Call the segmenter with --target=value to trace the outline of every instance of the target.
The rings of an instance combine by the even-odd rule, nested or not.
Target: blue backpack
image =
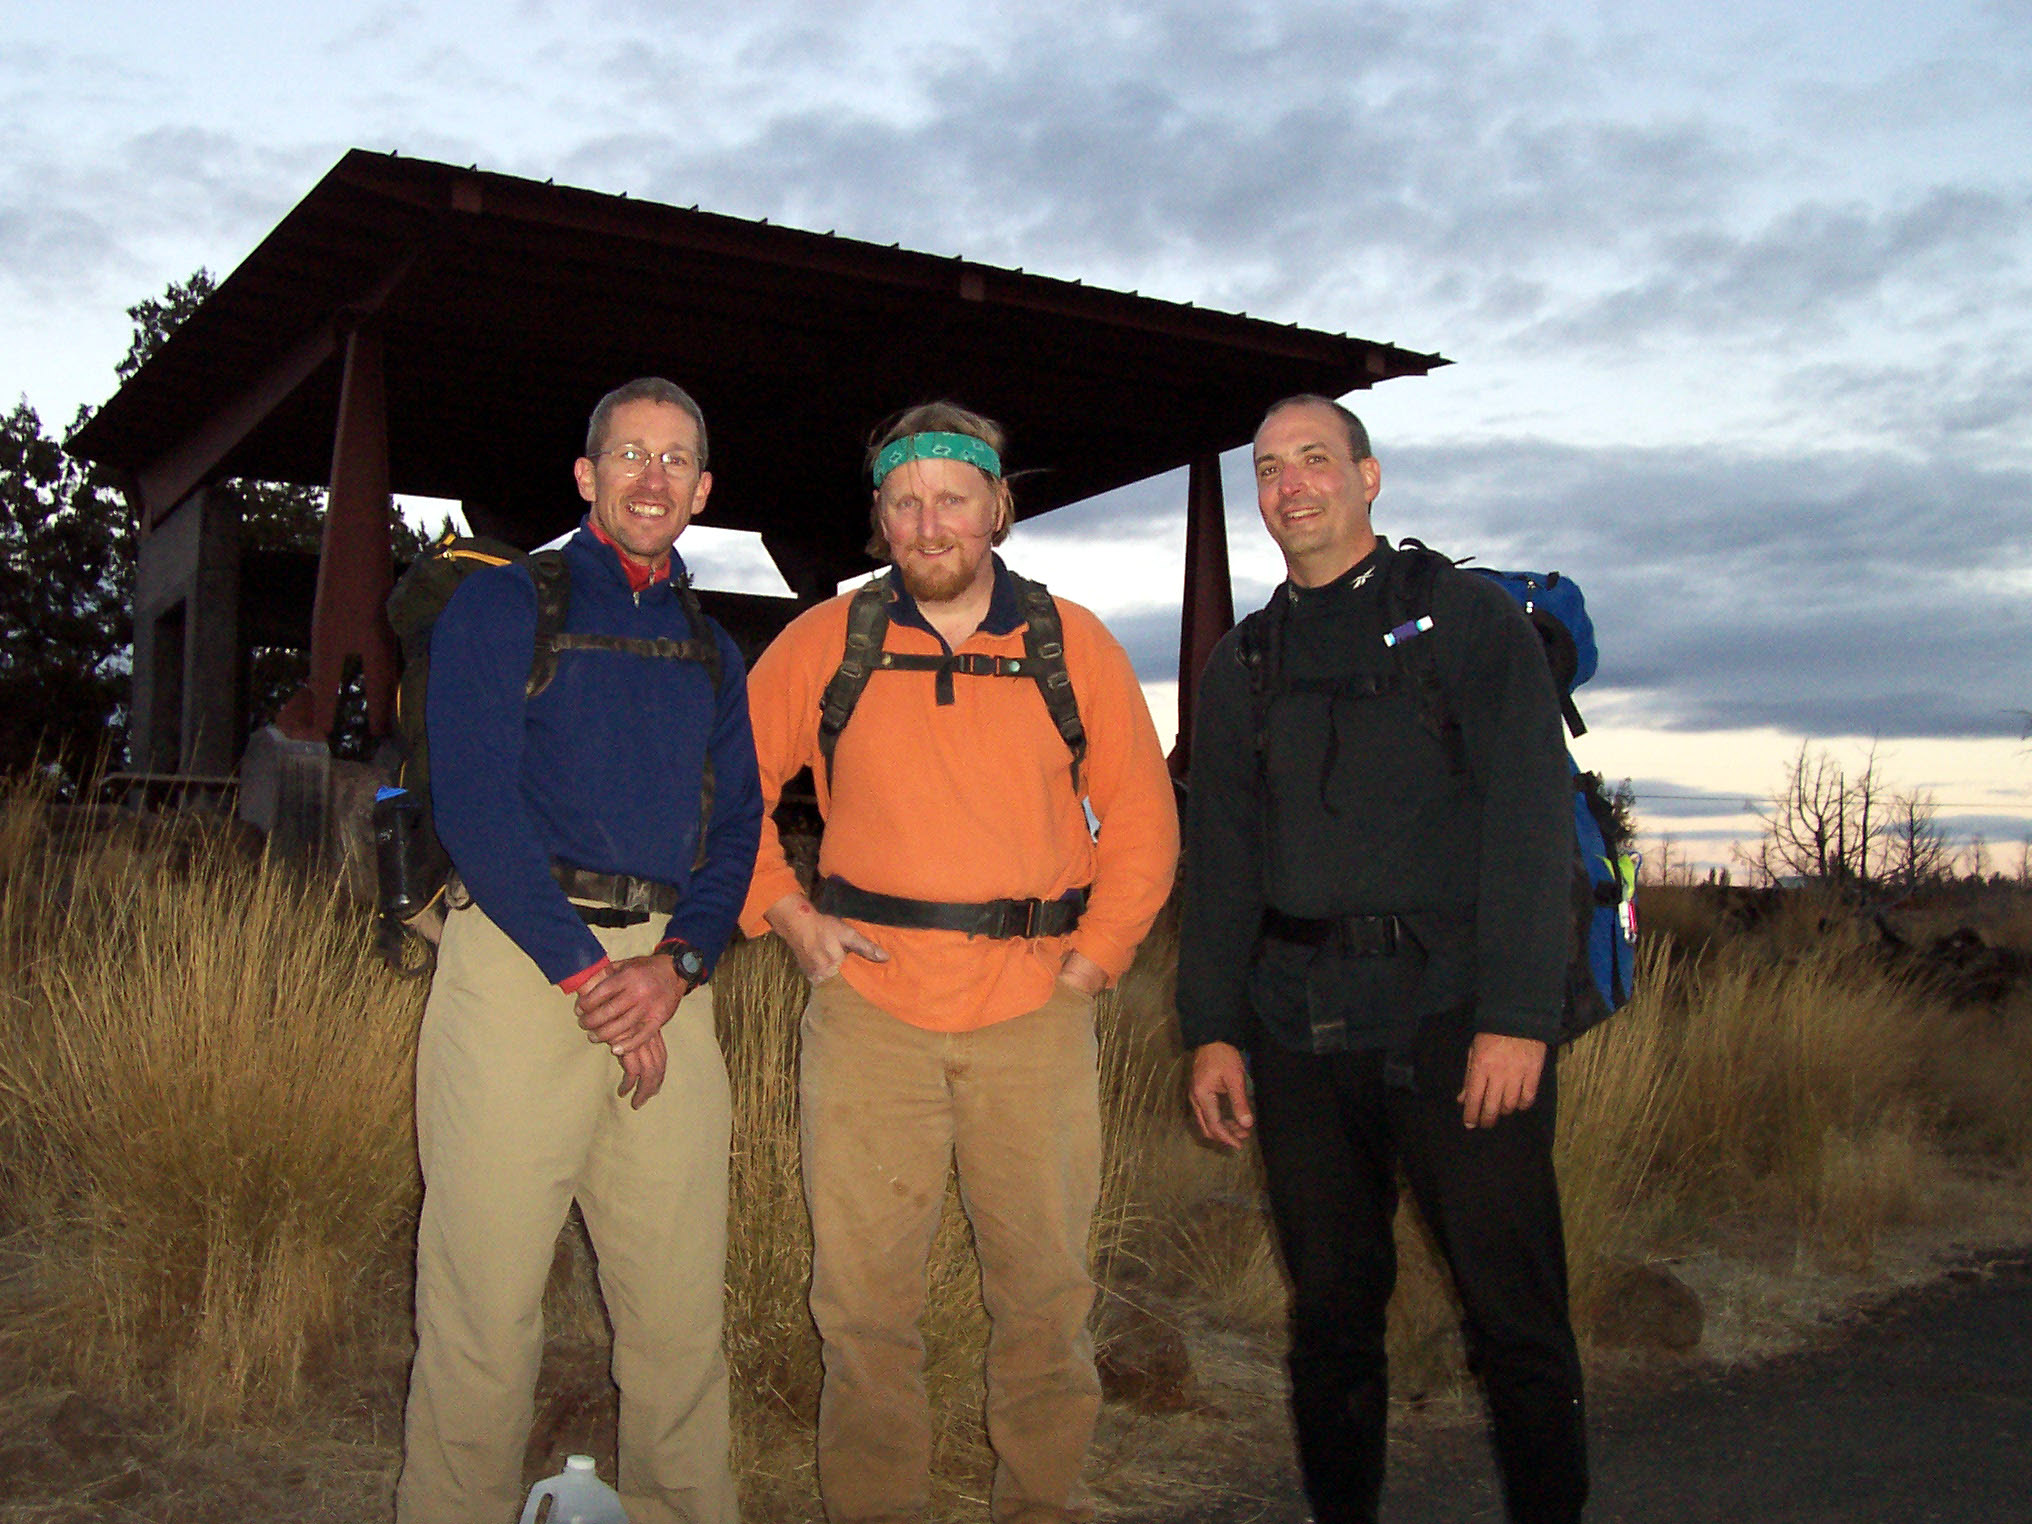
[[[1577,844],[1573,884],[1574,954],[1569,970],[1564,1032],[1570,1040],[1629,1003],[1635,981],[1637,856],[1597,773],[1582,771],[1569,753]],[[1577,738],[1587,730],[1573,701],[1573,690],[1595,675],[1599,652],[1581,588],[1562,574],[1503,571],[1462,565],[1459,569],[1489,578],[1521,606],[1542,640],[1570,735]],[[1429,626],[1432,581],[1441,567],[1458,564],[1414,539],[1402,540],[1388,591],[1393,636]],[[1427,642],[1389,637],[1413,668],[1422,707],[1459,767],[1459,727],[1453,722]]]

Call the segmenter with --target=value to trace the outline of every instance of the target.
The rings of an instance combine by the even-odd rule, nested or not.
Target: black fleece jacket
[[[1538,637],[1514,601],[1487,579],[1443,566],[1433,581],[1428,652],[1460,741],[1456,767],[1418,700],[1409,648],[1388,648],[1385,585],[1398,552],[1386,542],[1340,579],[1316,590],[1281,584],[1264,613],[1280,625],[1281,680],[1271,686],[1262,757],[1239,629],[1216,646],[1203,677],[1194,736],[1185,837],[1185,892],[1177,1003],[1187,1047],[1218,1040],[1246,1046],[1264,1035],[1299,1052],[1407,1044],[1420,1016],[1473,1003],[1477,1030],[1557,1041],[1570,943],[1569,889],[1574,853],[1571,780],[1553,683]],[[1366,958],[1257,936],[1266,906],[1300,918],[1399,914],[1412,935],[1396,955]]]

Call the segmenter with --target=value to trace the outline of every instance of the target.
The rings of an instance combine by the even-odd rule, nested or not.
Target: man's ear
[[[590,458],[582,456],[576,460],[573,470],[574,477],[579,493],[584,500],[590,503],[596,500],[595,462]]]

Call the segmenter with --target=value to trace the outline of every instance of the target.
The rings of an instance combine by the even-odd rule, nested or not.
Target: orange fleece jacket
[[[1068,670],[1089,744],[1082,782],[1101,830],[1093,838],[1070,782],[1070,755],[1029,679],[956,675],[952,706],[936,706],[931,671],[875,671],[837,744],[830,791],[816,741],[820,698],[843,653],[850,593],[805,612],[773,642],[754,665],[748,689],[765,804],[759,859],[740,924],[752,936],[766,931],[766,909],[799,888],[771,818],[785,781],[811,765],[827,822],[819,869],[870,891],[941,901],[1056,897],[1069,888],[1091,884],[1091,900],[1078,928],[1068,937],[1007,940],[853,923],[890,955],[885,964],[850,955],[840,975],[876,1006],[913,1025],[935,1031],[968,1031],[1035,1010],[1048,999],[1068,947],[1119,979],[1173,885],[1179,828],[1171,783],[1145,700],[1125,652],[1089,610],[1058,598]],[[942,655],[937,637],[915,626],[891,624],[884,643],[888,650]],[[957,650],[1008,656],[1024,654],[1021,625],[1005,636],[976,632]]]

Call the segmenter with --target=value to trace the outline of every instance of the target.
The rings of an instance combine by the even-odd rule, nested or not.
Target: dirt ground
[[[1597,1521],[1994,1520],[2019,1515],[1984,1511],[2008,1484],[2016,1501],[2032,1493],[2032,1277],[2032,1248],[1976,1251],[1973,1242],[2032,1246],[2032,1197],[2021,1182],[2001,1182],[1986,1211],[1951,1239],[1916,1231],[1881,1246],[1869,1265],[1837,1272],[1771,1261],[1751,1244],[1692,1257],[1675,1267],[1706,1304],[1708,1336],[1690,1356],[1594,1353],[1591,1368]],[[385,1519],[398,1461],[403,1367],[392,1359],[318,1406],[316,1421],[278,1432],[187,1443],[159,1430],[145,1412],[52,1384],[0,1351],[0,1524],[166,1524],[191,1518],[342,1524]],[[1300,1524],[1306,1518],[1291,1453],[1277,1340],[1181,1320],[1192,1374],[1151,1413],[1118,1401],[1104,1409],[1090,1472],[1102,1520],[1226,1524]],[[1478,1413],[1469,1399],[1450,1397],[1401,1408],[1393,1425],[1390,1524],[1500,1519]],[[564,1453],[590,1451],[612,1476],[612,1398],[595,1348],[558,1344],[547,1360],[529,1458],[532,1476],[555,1470]],[[789,1521],[812,1516],[800,1456],[769,1457],[770,1494],[750,1518]],[[985,1506],[962,1497],[948,1517],[985,1519]],[[1937,1451],[1946,1481],[1916,1463]]]

